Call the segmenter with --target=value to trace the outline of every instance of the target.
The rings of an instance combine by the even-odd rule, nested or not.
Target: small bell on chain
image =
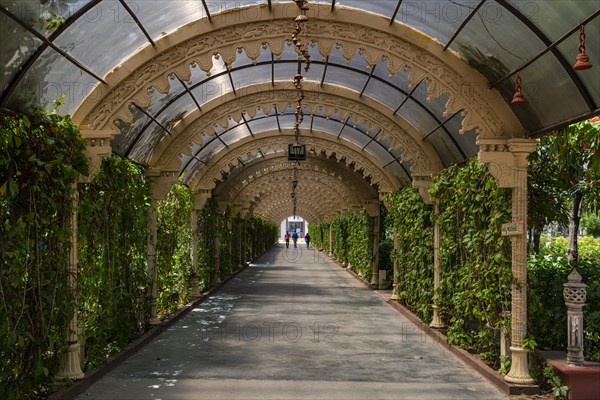
[[[521,91],[521,80],[520,75],[521,74],[517,73],[516,80],[516,84],[515,93],[512,100],[511,104],[519,104],[524,102],[525,101]]]
[[[579,37],[580,43],[578,49],[579,49],[579,53],[576,58],[576,64],[572,67],[576,70],[584,70],[592,68],[592,64],[589,60],[589,58],[585,52],[585,30],[584,25],[580,25],[580,32]]]

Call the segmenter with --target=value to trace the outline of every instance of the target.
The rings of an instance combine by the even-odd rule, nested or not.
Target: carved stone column
[[[372,273],[371,286],[373,288],[379,288],[379,246],[380,224],[380,216],[378,215],[374,217],[374,224],[373,255]]]
[[[229,275],[233,274],[234,269],[233,262],[234,259],[233,254],[233,240],[232,223],[232,219],[233,218],[229,217],[227,223],[230,239],[228,242],[229,264]]]
[[[157,243],[157,212],[158,200],[164,200],[174,184],[178,181],[178,171],[163,171],[159,169],[150,169],[146,173],[150,179],[151,198],[149,210],[149,225],[148,248],[148,255],[147,259],[148,265],[148,273],[150,285],[150,304],[151,308],[149,325],[156,325],[160,324],[157,314],[157,298],[158,294],[157,275],[156,249]]]
[[[398,286],[399,260],[394,256],[393,267],[393,286],[391,300],[398,300],[398,292],[397,294]],[[399,244],[397,228],[395,226],[393,229],[393,249],[396,255],[398,250]]]
[[[68,379],[78,380],[84,378],[84,374],[81,369],[80,360],[80,345],[78,339],[78,315],[77,302],[75,302],[72,318],[69,323],[67,334],[67,351],[63,356],[60,369],[55,377],[57,381]],[[72,208],[70,224],[71,224],[71,247],[69,257],[69,268],[68,281],[72,296],[75,300],[77,296],[77,263],[78,259],[77,254],[77,209],[79,197],[76,183],[72,197]]]
[[[536,149],[537,144],[534,140],[524,139],[479,139],[477,144],[480,146],[479,161],[489,164],[490,171],[495,178],[498,186],[512,189],[512,222],[523,225],[522,234],[512,236],[512,292],[511,329],[511,370],[505,377],[505,381],[517,384],[533,384],[534,382],[530,375],[528,367],[528,350],[521,347],[522,341],[526,334],[527,320],[527,244],[525,235],[527,223],[527,156]]]
[[[434,207],[434,225],[433,236],[434,258],[434,292],[432,309],[433,307],[433,314],[432,321],[430,324],[431,327],[438,329],[446,327],[439,314],[439,296],[438,292],[440,284],[440,261],[439,257],[440,241],[439,222],[438,224],[439,216],[439,208],[436,200]]]
[[[85,376],[81,369],[82,347],[79,341],[78,330],[79,326],[77,302],[78,272],[78,231],[77,218],[79,199],[77,183],[73,185],[71,220],[71,247],[69,257],[69,265],[68,282],[75,304],[75,308],[71,319],[67,328],[66,336],[68,346],[65,354],[62,355],[61,366],[55,377],[57,381],[68,379],[75,380],[81,379]],[[103,160],[111,156],[112,152],[110,141],[115,133],[111,131],[80,130],[80,133],[86,142],[85,154],[88,161],[89,169],[89,176],[79,178],[79,182],[88,182],[92,180],[100,168]]]
[[[372,289],[377,289],[379,286],[379,247],[380,225],[380,203],[378,198],[373,200],[366,200],[363,202],[363,206],[367,212],[368,215],[374,218],[374,222],[373,231],[374,235],[373,240],[373,251],[372,274],[370,285]]]
[[[214,231],[213,243],[214,259],[214,263],[213,267],[214,271],[213,283],[216,285],[221,283],[220,268],[220,258],[219,249],[220,245],[219,230],[219,215],[218,212],[215,216],[215,219],[213,227]]]
[[[190,295],[191,299],[195,299],[200,296],[199,287],[199,278],[198,274],[199,268],[199,238],[198,229],[197,212],[194,206],[190,213],[191,232],[192,240],[191,246],[192,264],[192,275],[190,281],[191,289],[191,293]]]
[[[568,283],[564,283],[563,295],[567,309],[568,333],[567,362],[570,364],[583,364],[585,361],[584,357],[583,334],[583,313],[582,309],[585,304],[586,298],[586,285],[582,282],[582,278],[578,271],[574,268],[568,276]]]
[[[150,305],[151,309],[150,316],[150,325],[157,325],[161,323],[157,316],[157,297],[158,293],[157,282],[157,265],[156,258],[157,236],[157,199],[153,197],[150,202],[150,206],[148,211],[149,217],[148,255],[147,259],[148,267],[148,273],[150,284]]]
[[[330,223],[329,236],[329,257],[333,257],[333,222]]]

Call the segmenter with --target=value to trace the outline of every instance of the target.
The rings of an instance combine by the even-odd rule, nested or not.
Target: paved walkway
[[[178,399],[268,400],[307,399],[338,400],[389,399],[507,399],[505,395],[439,345],[435,344],[406,319],[346,272],[311,249],[287,249],[279,245],[225,285],[213,296],[82,394],[77,399]]]

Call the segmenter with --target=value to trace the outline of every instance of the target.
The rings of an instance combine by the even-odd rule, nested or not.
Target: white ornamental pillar
[[[440,260],[439,255],[440,245],[439,218],[439,208],[437,200],[434,205],[434,229],[433,234],[434,256],[434,292],[432,309],[433,307],[433,316],[430,325],[433,328],[440,329],[446,327],[441,318],[439,312],[439,294],[438,294],[440,283]]]
[[[171,170],[149,169],[147,172],[150,182],[151,195],[150,206],[148,212],[149,217],[148,230],[148,254],[147,258],[148,268],[148,274],[150,286],[150,325],[159,325],[160,321],[158,317],[157,306],[158,300],[157,265],[156,257],[157,241],[157,212],[158,200],[164,200],[174,184],[178,182],[178,170]]]
[[[333,257],[333,222],[331,222],[329,226],[329,257]]]
[[[78,273],[78,243],[77,238],[78,234],[77,217],[79,198],[77,183],[73,185],[71,220],[71,247],[69,257],[69,267],[68,282],[75,304],[74,312],[67,328],[67,350],[62,359],[60,368],[55,377],[57,381],[68,379],[75,380],[81,379],[85,376],[81,369],[82,350],[82,346],[79,342],[78,327],[79,329],[77,301]],[[89,169],[89,175],[86,177],[80,177],[80,182],[88,182],[92,180],[100,168],[103,160],[110,157],[112,153],[110,142],[115,132],[107,130],[85,130],[83,129],[79,132],[86,142],[85,154],[88,161]]]
[[[529,374],[528,359],[528,349],[520,347],[522,342],[526,335],[527,327],[527,243],[525,233],[527,229],[527,156],[536,149],[538,143],[534,140],[513,138],[515,139],[477,139],[480,150],[478,156],[480,161],[488,164],[490,171],[495,178],[498,186],[512,189],[512,224],[519,228],[516,234],[511,235],[512,245],[512,293],[511,316],[511,369],[505,377],[506,382],[525,385],[535,383]]]
[[[219,215],[217,212],[214,219],[214,223],[213,227],[214,231],[213,241],[214,261],[214,272],[213,283],[216,285],[221,283],[220,269],[219,250],[220,244],[219,246],[220,241],[219,234]]]
[[[374,230],[373,249],[373,255],[372,272],[371,287],[377,289],[375,288],[379,288],[379,246],[380,224],[380,216],[378,215],[374,217],[374,225],[373,232]]]
[[[398,286],[399,260],[394,256],[393,267],[393,286],[391,300],[398,300],[398,292],[397,294]],[[393,232],[393,245],[394,253],[397,254],[399,245],[398,234],[397,229],[394,225]]]
[[[199,278],[198,274],[199,268],[199,236],[198,231],[197,210],[193,206],[190,213],[191,232],[192,234],[191,252],[192,258],[192,272],[190,282],[191,287],[191,291],[190,295],[191,299],[195,299],[200,296],[199,287]]]
[[[76,380],[84,378],[84,374],[81,369],[80,360],[80,345],[78,339],[78,313],[76,299],[72,317],[69,323],[67,334],[67,350],[63,357],[60,369],[56,376],[57,381],[68,379]],[[79,197],[76,183],[72,197],[72,207],[70,223],[71,225],[71,247],[69,257],[69,265],[68,282],[73,299],[77,298],[77,259],[77,236],[78,232],[77,227],[77,210]]]

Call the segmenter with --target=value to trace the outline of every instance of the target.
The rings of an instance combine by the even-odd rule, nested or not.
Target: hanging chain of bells
[[[307,29],[303,29],[307,24],[308,20],[306,13],[308,10],[308,0],[294,0],[299,9],[299,14],[295,19],[296,26],[291,36],[292,42],[296,48],[298,55],[298,69],[293,81],[297,94],[296,100],[294,132],[295,136],[295,143],[299,144],[300,126],[304,119],[303,106],[304,94],[302,86],[303,77],[301,73],[301,68],[302,58],[304,58],[305,64],[304,71],[308,72],[310,68],[311,62],[310,56],[308,50],[308,34]],[[297,170],[297,161],[294,167],[292,181],[292,190],[291,194],[293,209],[293,216],[295,217],[297,213],[297,200],[295,191],[298,185]],[[300,37],[304,31],[304,38]]]
[[[308,0],[294,0],[299,9],[299,14],[295,19],[296,26],[291,36],[291,39],[299,55],[298,62],[298,70],[293,80],[297,93],[295,115],[295,121],[294,130],[296,143],[299,142],[300,129],[298,128],[304,119],[303,107],[302,103],[304,99],[304,94],[302,86],[303,77],[301,73],[301,62],[303,57],[305,61],[304,71],[309,72],[311,61],[308,49],[308,34],[307,29],[302,29],[307,26],[308,20],[306,13],[308,9]],[[300,37],[304,31],[304,38]]]

